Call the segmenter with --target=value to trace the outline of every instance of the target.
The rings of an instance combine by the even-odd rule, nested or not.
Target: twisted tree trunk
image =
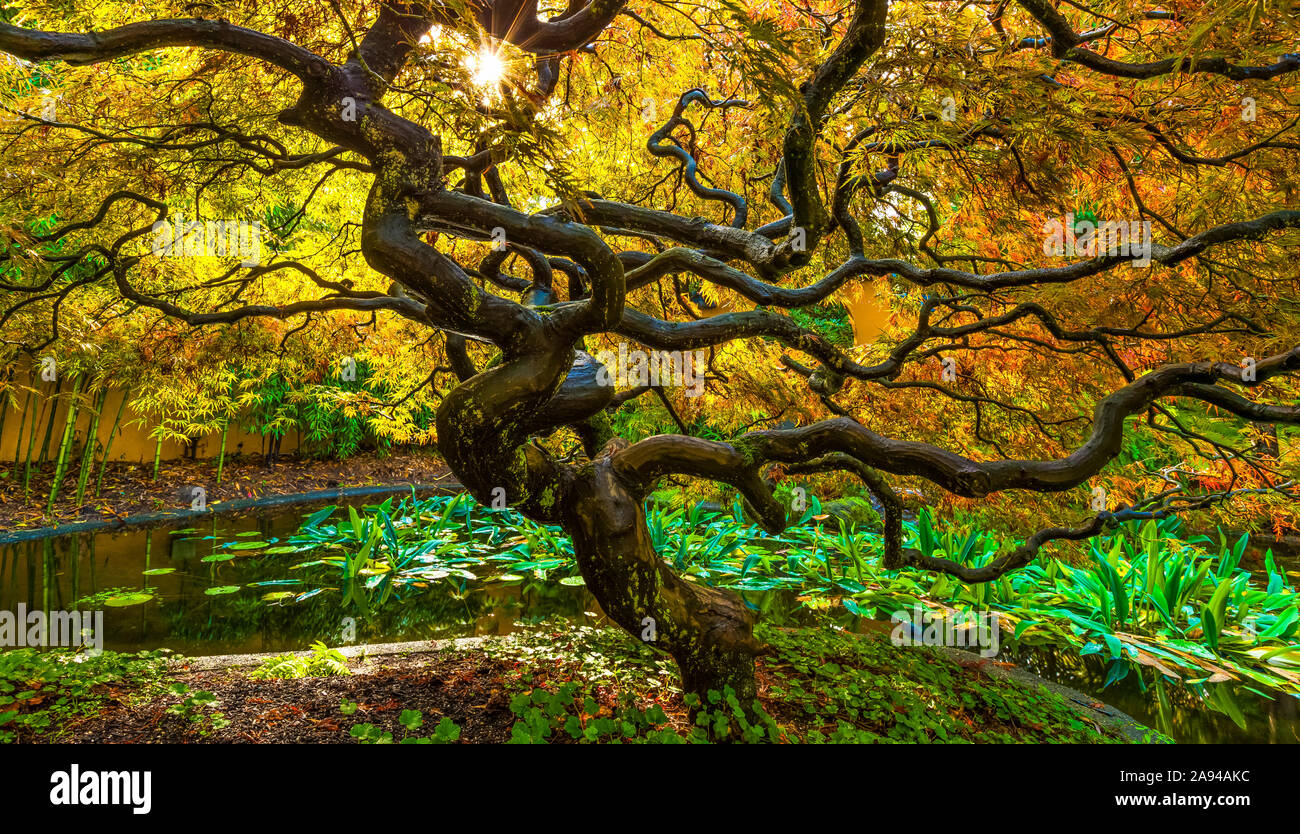
[[[867,142],[878,127],[863,128],[841,155],[832,193],[823,195],[818,176],[828,171],[821,135],[834,101],[886,39],[888,0],[855,0],[842,34],[798,90],[769,197],[783,217],[751,231],[745,197],[700,183],[691,151],[666,143],[688,105],[725,108],[744,104],[738,99],[713,100],[701,89],[684,92],[667,124],[650,135],[647,152],[681,161],[681,178],[699,198],[729,204],[730,225],[634,203],[572,193],[540,212],[513,208],[497,165],[509,161],[512,142],[475,138],[470,156],[443,155],[443,135],[384,106],[385,95],[433,25],[460,27],[462,15],[448,4],[389,0],[341,64],[281,37],[219,20],[151,20],[88,33],[45,32],[0,22],[0,50],[33,61],[99,63],[167,47],[186,47],[250,56],[297,78],[302,94],[278,119],[328,142],[328,150],[303,156],[267,151],[260,138],[242,137],[241,147],[286,169],[324,162],[374,175],[362,223],[361,251],[370,267],[392,280],[388,294],[315,278],[330,294],[288,301],[231,299],[212,309],[188,310],[176,291],[150,291],[131,247],[149,228],[129,229],[110,246],[82,247],[83,253],[107,256],[112,282],[123,299],[197,326],[232,324],[253,316],[289,317],[327,310],[394,313],[447,335],[447,358],[461,383],[444,396],[437,413],[438,446],[451,469],[481,503],[504,500],[535,521],[561,525],[570,533],[585,581],[614,622],[675,657],[688,691],[701,695],[730,686],[745,705],[755,693],[753,617],[733,593],[694,584],[677,575],[654,551],[641,504],[661,477],[680,475],[731,484],[769,531],[782,530],[787,517],[760,473],[770,464],[858,474],[877,495],[886,515],[885,566],[935,569],[968,582],[986,582],[1027,564],[1047,540],[1085,538],[1120,520],[1161,516],[1176,504],[1171,492],[1099,514],[1080,527],[1048,527],[978,569],[903,549],[900,506],[886,475],[921,477],[953,494],[973,498],[1004,490],[1058,492],[1082,485],[1120,452],[1126,419],[1147,412],[1162,397],[1192,398],[1251,421],[1300,424],[1300,406],[1260,402],[1238,392],[1300,371],[1300,345],[1243,368],[1231,361],[1166,364],[1137,377],[1107,339],[1171,339],[1138,326],[1069,331],[1033,299],[983,315],[966,296],[939,295],[937,287],[958,287],[975,297],[1009,289],[1083,282],[1132,260],[1114,252],[1064,265],[972,272],[874,257],[852,210],[856,193],[889,185],[912,149],[957,148],[1004,133],[1000,121],[953,139]],[[1098,343],[1127,381],[1097,405],[1089,438],[1066,455],[1048,460],[975,459],[939,446],[877,434],[829,399],[848,381],[888,384],[908,365],[933,356],[932,339],[957,340],[1035,318],[1060,341]],[[782,357],[837,417],[786,430],[748,432],[728,443],[661,434],[630,445],[611,442],[604,412],[615,396],[583,346],[604,333],[656,350],[696,350],[745,339],[771,339],[816,361],[816,368]],[[889,275],[929,290],[912,334],[875,366],[861,365],[817,333],[766,307],[799,308],[824,301],[846,281]],[[535,0],[481,0],[475,14],[488,33],[536,55],[537,82],[512,101],[507,134],[521,134],[556,87],[562,55],[583,50],[623,10],[623,0],[590,0],[540,21]],[[1090,39],[1048,2],[1023,0],[1018,4],[1042,26],[1057,57],[1109,76],[1138,78],[1197,72],[1260,81],[1300,70],[1300,58],[1290,52],[1271,66],[1236,66],[1221,58],[1125,63],[1078,46]],[[626,307],[626,294],[682,272],[743,295],[759,307],[681,323]],[[1216,246],[1300,228],[1300,211],[1287,209],[1221,224],[1152,251],[1150,262],[1172,268]],[[104,198],[95,217],[49,233],[48,242],[100,225],[118,203],[149,211],[160,222],[173,213],[168,202],[121,189]],[[822,241],[842,231],[850,257],[819,280],[786,287],[781,281],[810,263]],[[582,466],[561,462],[534,441],[563,427],[574,429],[589,454]],[[473,268],[435,247],[439,233],[455,239],[502,242]],[[889,156],[889,166],[871,175],[856,174],[854,149]],[[501,273],[507,249],[527,262],[533,281]],[[655,252],[611,248],[625,232],[657,242]],[[489,344],[496,353],[489,368],[476,368],[467,341]],[[569,299],[552,305],[554,268],[569,275]],[[41,256],[56,276],[73,265],[60,250]],[[37,423],[33,411],[24,484],[29,480]],[[1211,334],[1236,313],[1185,333]],[[974,322],[947,325],[951,315],[971,315]],[[5,291],[40,293],[47,283]],[[517,302],[488,287],[523,293]]]
[[[575,554],[584,579],[608,616],[626,630],[670,654],[679,666],[685,691],[704,696],[710,690],[733,689],[742,704],[750,704],[756,694],[754,657],[761,646],[753,635],[754,616],[734,593],[689,582],[674,572],[653,548],[644,513],[642,499],[616,471],[610,456],[603,456],[579,471],[564,506],[563,525],[573,538]]]

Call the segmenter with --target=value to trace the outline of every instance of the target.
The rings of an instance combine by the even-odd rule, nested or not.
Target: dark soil
[[[247,668],[177,674],[172,680],[188,685],[192,691],[211,690],[230,725],[203,733],[201,724],[167,713],[167,708],[182,699],[175,695],[110,706],[101,713],[68,728],[67,742],[85,743],[359,743],[348,734],[354,724],[371,724],[392,734],[397,742],[408,734],[397,720],[403,710],[418,710],[424,714],[424,726],[414,734],[428,737],[443,716],[460,725],[462,743],[502,743],[509,739],[513,719],[500,676],[510,665],[486,659],[481,654],[441,654],[407,658],[396,656],[372,660],[352,675],[275,680],[249,680]],[[345,699],[360,705],[354,714],[344,715],[340,708]]]
[[[75,503],[78,473],[72,466],[61,484],[53,518],[45,513],[54,472],[53,463],[33,471],[28,501],[24,501],[21,473],[10,463],[0,463],[0,529],[8,530],[47,526],[94,519],[119,518],[145,513],[189,509],[194,485],[204,487],[207,503],[299,493],[344,487],[452,481],[447,468],[433,450],[418,449],[395,452],[383,457],[373,454],[358,455],[344,460],[315,460],[286,457],[269,466],[261,455],[233,457],[226,459],[221,484],[216,483],[216,461],[190,460],[163,462],[156,482],[150,464],[111,464],[106,472],[101,498],[85,498],[82,506]],[[87,493],[93,492],[94,482],[90,482]]]

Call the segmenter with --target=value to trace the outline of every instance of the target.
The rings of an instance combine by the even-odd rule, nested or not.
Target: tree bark
[[[581,469],[572,484],[564,506],[563,525],[573,538],[576,558],[585,581],[607,615],[625,630],[672,656],[680,668],[684,690],[705,699],[709,690],[733,689],[742,705],[749,707],[756,695],[754,658],[762,646],[753,635],[754,615],[733,592],[697,584],[684,579],[659,557],[652,544],[640,497],[614,470],[607,455]]]

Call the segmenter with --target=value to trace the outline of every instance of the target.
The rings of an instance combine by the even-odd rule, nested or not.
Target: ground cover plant
[[[96,655],[70,652],[47,652],[35,649],[11,649],[0,654],[0,743],[12,742],[21,738],[39,737],[52,741],[64,740],[67,726],[77,720],[96,713],[107,705],[131,696],[147,697],[161,689],[165,670],[165,655],[157,652],[129,655],[107,652]]]
[[[512,743],[818,743],[1011,742],[1124,743],[1165,740],[1144,727],[1099,721],[1085,705],[1073,704],[1055,692],[992,676],[975,664],[964,664],[929,647],[897,647],[878,636],[814,629],[759,629],[771,650],[759,660],[760,687],[755,702],[745,705],[729,690],[708,692],[703,699],[685,691],[673,665],[639,641],[612,628],[585,628],[555,621],[473,648],[354,661],[348,674],[269,676],[248,668],[186,673],[183,660],[174,659],[170,685],[121,684],[132,696],[104,701],[54,722],[23,724],[21,741],[222,743],[232,741],[387,744]]]

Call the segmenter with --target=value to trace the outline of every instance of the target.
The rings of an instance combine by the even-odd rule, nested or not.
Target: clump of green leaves
[[[0,652],[0,743],[17,741],[57,741],[72,721],[95,713],[113,699],[111,685],[130,683],[133,694],[147,694],[159,686],[166,667],[165,652],[157,651],[126,654],[106,651],[93,656],[81,652],[21,648]]]
[[[186,722],[195,725],[195,729],[201,736],[207,736],[230,724],[224,713],[215,710],[218,700],[213,692],[205,690],[191,690],[189,686],[177,681],[168,687],[167,691],[182,698],[180,702],[167,708],[167,713],[179,717]]]
[[[338,649],[330,649],[323,643],[318,641],[311,645],[311,654],[303,656],[289,654],[270,658],[250,673],[249,677],[256,680],[273,679],[291,679],[307,677],[340,676],[352,674],[346,658]]]
[[[834,344],[841,347],[852,347],[854,340],[852,322],[846,307],[838,302],[828,304],[790,310],[789,315],[797,324],[818,333]]]
[[[589,694],[591,686],[570,680],[553,692],[540,687],[518,693],[511,699],[510,708],[517,718],[508,744],[537,744],[565,738],[582,743],[681,743],[685,740],[667,725],[669,717],[657,703],[643,710],[628,702],[623,703],[607,715],[602,715],[602,706]]]
[[[690,740],[696,742],[728,740],[749,743],[775,742],[786,739],[787,734],[756,699],[746,710],[731,687],[726,687],[723,691],[709,690],[703,700],[692,693],[685,694],[684,701],[695,721],[690,733]]]
[[[1087,721],[1056,693],[968,670],[929,646],[893,646],[886,640],[827,629],[777,629],[761,627],[757,632],[773,650],[764,663],[773,681],[766,703],[785,727],[788,721],[792,740],[814,743],[1053,742],[1078,743],[1112,742],[1122,740]]]
[[[444,716],[435,728],[432,736],[418,736],[414,734],[423,726],[424,716],[419,710],[402,710],[398,722],[406,730],[406,734],[399,744],[446,744],[455,743],[460,739],[461,728],[449,718]],[[353,725],[348,734],[363,744],[390,744],[394,742],[393,733],[369,723]],[[354,714],[358,705],[345,699],[340,710],[346,715]]]

